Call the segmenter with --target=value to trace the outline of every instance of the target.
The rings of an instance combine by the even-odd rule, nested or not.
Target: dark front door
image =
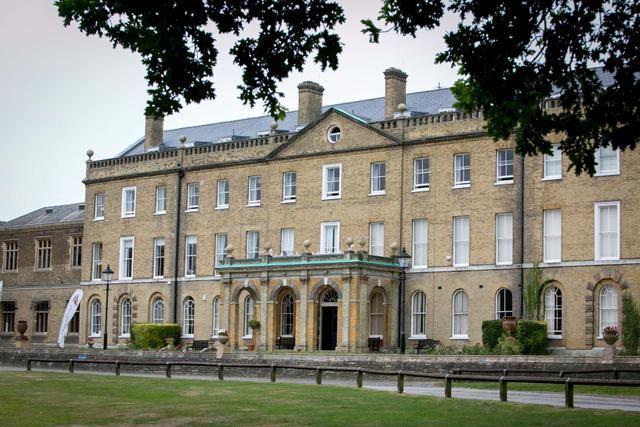
[[[330,306],[328,307],[322,307],[321,334],[320,350],[335,350],[337,342],[337,311],[338,307],[334,306]]]

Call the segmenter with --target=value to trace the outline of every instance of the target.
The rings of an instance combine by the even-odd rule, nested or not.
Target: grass
[[[568,409],[538,405],[465,400],[403,395],[380,391],[311,385],[192,380],[75,374],[43,372],[5,372],[0,373],[0,411],[3,425],[19,426],[52,425],[198,425],[319,426],[323,425],[374,426],[471,426],[520,425],[545,426],[550,424],[558,426],[584,425],[597,426],[639,426],[640,416],[636,413],[598,410]]]
[[[579,394],[604,395],[613,396],[640,396],[640,387],[631,387],[617,386],[613,387],[607,386],[574,385],[574,393]],[[508,390],[521,391],[530,391],[555,392],[564,393],[564,384],[548,384],[526,383],[508,383]],[[498,390],[500,385],[496,382],[465,382],[457,381],[452,384],[454,389],[458,387],[467,388],[491,390]]]

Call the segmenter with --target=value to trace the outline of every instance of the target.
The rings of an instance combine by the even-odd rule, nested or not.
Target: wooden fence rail
[[[600,374],[606,373],[611,374],[613,379],[619,379],[621,373],[640,373],[640,368],[615,368],[584,369],[572,370],[558,370],[536,369],[470,369],[458,368],[448,371],[453,374],[461,374],[465,373],[474,374],[490,374],[490,373],[507,376],[511,374],[554,374],[560,377],[565,377],[568,375],[577,375]]]
[[[370,375],[393,376],[397,377],[397,391],[403,394],[405,377],[432,379],[444,381],[444,393],[446,398],[452,398],[453,381],[498,382],[500,401],[507,401],[508,389],[508,383],[564,384],[565,393],[565,407],[572,408],[574,403],[574,385],[620,386],[640,387],[640,380],[624,380],[618,379],[618,372],[640,372],[640,369],[627,368],[621,369],[602,369],[569,371],[525,370],[512,369],[494,370],[489,369],[477,370],[456,369],[447,374],[398,370],[394,371],[385,371],[355,367],[307,366],[264,364],[220,363],[177,361],[168,362],[154,361],[135,361],[67,359],[28,358],[26,369],[31,372],[33,362],[67,364],[69,373],[74,373],[76,364],[113,364],[115,368],[115,375],[120,376],[121,366],[164,366],[166,378],[172,378],[172,367],[177,366],[212,367],[216,368],[218,379],[224,381],[224,368],[259,369],[269,369],[270,382],[276,382],[277,369],[315,371],[316,384],[322,384],[322,373],[327,372],[350,372],[356,374],[356,387],[362,388],[364,381],[364,374]],[[609,373],[614,372],[614,379],[606,379],[571,377],[564,377],[569,373]],[[552,377],[510,375],[524,373],[554,373],[560,376]],[[502,375],[465,375],[460,372],[489,373],[497,373]]]

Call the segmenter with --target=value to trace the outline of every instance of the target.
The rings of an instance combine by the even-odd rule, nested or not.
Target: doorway
[[[328,350],[332,351],[336,350],[337,340],[338,312],[338,295],[335,289],[331,288],[325,292],[320,300],[319,324],[320,328],[318,348],[321,350]]]

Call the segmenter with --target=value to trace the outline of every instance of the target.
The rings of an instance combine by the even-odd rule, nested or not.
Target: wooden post
[[[120,376],[120,363],[121,362],[117,361],[115,363],[115,374],[116,376]]]
[[[614,367],[612,372],[613,374],[613,378],[615,379],[619,379],[619,372],[616,367]]]
[[[74,360],[70,358],[68,367],[69,373],[74,373]]]
[[[276,366],[275,364],[271,364],[271,373],[270,378],[271,382],[275,383],[276,381]]]
[[[172,366],[170,362],[167,362],[166,365],[166,376],[167,378],[171,378],[172,377],[171,368]]]
[[[357,368],[357,377],[356,375],[357,386],[358,388],[362,388],[363,382],[363,374],[361,368]]]
[[[224,375],[223,370],[224,368],[222,364],[218,364],[218,379],[221,381],[225,380],[224,379]]]
[[[568,378],[565,383],[565,407],[569,408],[573,408],[574,406],[574,385],[571,381],[571,378]]]
[[[315,374],[316,380],[316,384],[319,385],[322,383],[322,371],[319,366],[317,369],[316,367],[316,376]]]
[[[29,357],[27,360],[27,368],[26,366],[27,372],[31,372],[32,364],[31,360]]]
[[[445,397],[447,398],[451,398],[452,396],[452,379],[451,379],[449,374],[448,373],[445,377]]]
[[[397,380],[397,389],[398,393],[403,393],[404,389],[404,374],[401,372],[403,371],[398,371]]]
[[[507,382],[505,376],[501,376],[499,381],[500,397],[500,401],[506,402],[507,400]]]

